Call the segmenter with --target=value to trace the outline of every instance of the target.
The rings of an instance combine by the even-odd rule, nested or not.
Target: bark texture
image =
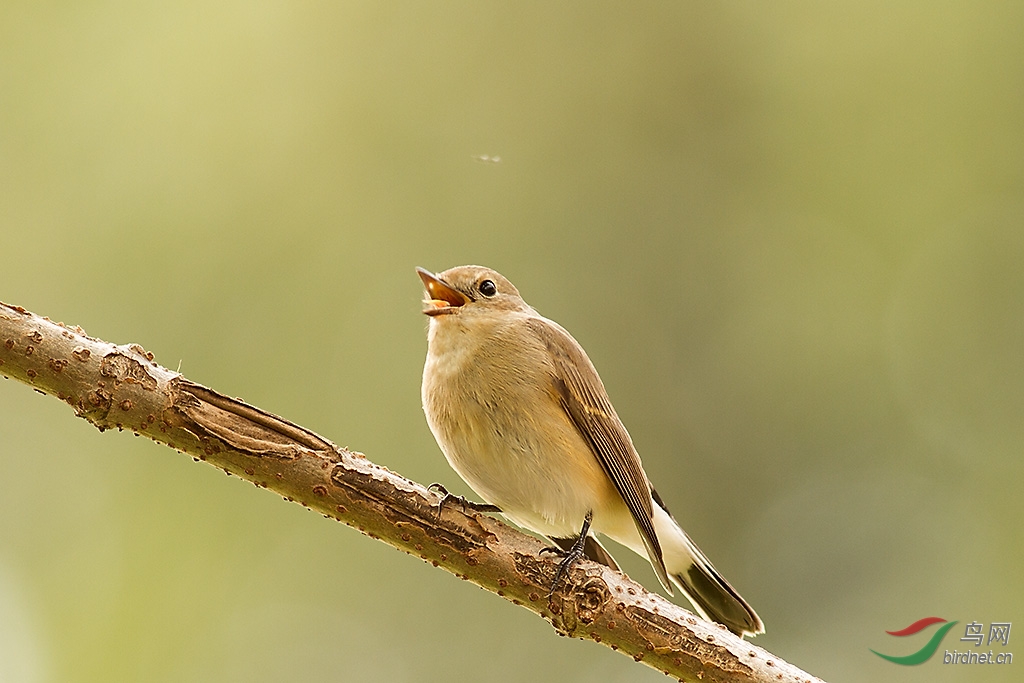
[[[296,424],[205,387],[163,367],[138,344],[117,345],[87,336],[81,328],[53,322],[19,307],[0,303],[0,373],[68,403],[76,414],[102,430],[128,430],[178,450],[332,518],[476,584],[544,618],[561,635],[596,641],[682,681],[810,682],[819,680],[717,625],[708,623],[607,567],[585,560],[575,563],[551,599],[547,597],[560,558],[539,552],[545,544],[497,520],[450,503],[441,508],[436,494]]]

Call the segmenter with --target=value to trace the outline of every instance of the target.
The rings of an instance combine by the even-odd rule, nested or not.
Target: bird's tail
[[[722,624],[738,635],[756,635],[764,632],[764,625],[753,609],[715,568],[707,558],[656,499],[654,521],[657,534],[662,547],[665,566],[671,581],[679,587],[702,617]]]

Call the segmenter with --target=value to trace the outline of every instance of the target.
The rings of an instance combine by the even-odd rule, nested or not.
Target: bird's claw
[[[434,482],[427,487],[428,490],[438,493],[441,497],[437,504],[437,515],[440,517],[443,507],[452,502],[457,502],[461,507],[464,514],[470,511],[481,513],[497,513],[501,512],[500,508],[489,504],[472,502],[460,495],[451,494],[442,484]]]
[[[566,575],[569,568],[578,560],[583,558],[582,544],[575,544],[569,551],[561,551],[560,549],[546,548],[544,550],[561,553],[564,556],[560,562],[547,595],[548,601],[552,598],[560,582]],[[577,545],[580,545],[578,550]]]
[[[547,596],[548,601],[552,598],[559,583],[566,574],[569,568],[577,561],[584,558],[585,554],[584,550],[587,536],[593,517],[592,512],[588,512],[585,518],[581,533],[573,544],[568,550],[552,547],[547,547],[541,550],[539,554],[550,553],[561,554],[563,558],[559,564]]]

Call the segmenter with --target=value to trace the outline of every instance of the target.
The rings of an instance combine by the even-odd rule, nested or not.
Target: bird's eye
[[[482,295],[486,297],[494,297],[497,293],[497,289],[495,283],[491,280],[487,279],[482,281],[479,286],[479,290]]]

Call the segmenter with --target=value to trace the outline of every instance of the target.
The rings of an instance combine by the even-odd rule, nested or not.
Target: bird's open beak
[[[429,298],[424,302],[426,307],[423,312],[430,316],[452,313],[470,301],[467,296],[456,290],[427,270],[417,266],[416,270],[423,283]]]

